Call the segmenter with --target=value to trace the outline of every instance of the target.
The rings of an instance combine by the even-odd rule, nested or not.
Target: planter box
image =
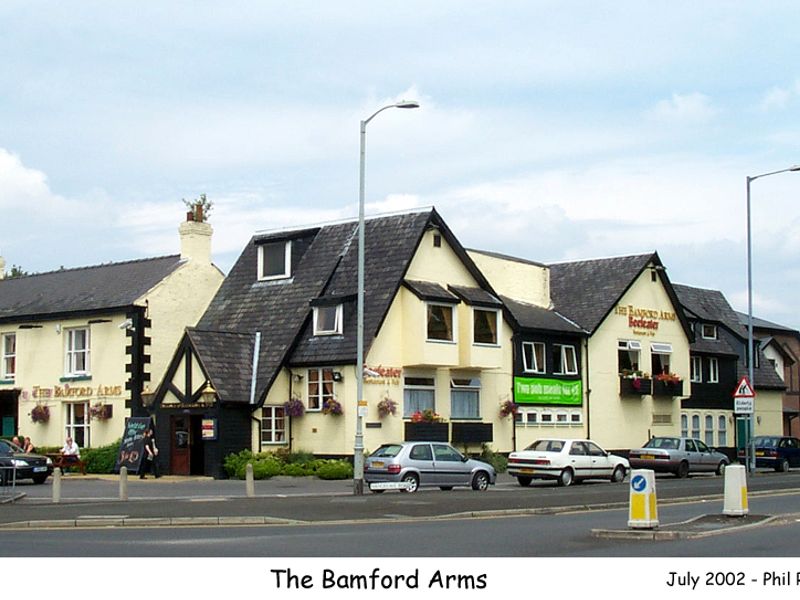
[[[436,441],[449,442],[449,423],[421,423],[405,422],[405,441]]]
[[[653,383],[653,396],[664,396],[668,397],[683,396],[683,388],[684,390],[683,381],[677,382],[673,382],[654,380]]]
[[[633,379],[620,377],[620,395],[625,396],[635,396],[648,395],[652,394],[652,379]]]
[[[460,423],[454,422],[452,425],[452,443],[479,444],[493,441],[493,425],[490,423]]]

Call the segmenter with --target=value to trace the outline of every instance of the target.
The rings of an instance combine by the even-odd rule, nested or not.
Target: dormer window
[[[313,307],[313,311],[314,335],[340,335],[343,331],[343,305],[337,305]]]
[[[281,241],[277,242],[267,243],[258,246],[258,280],[266,280],[284,279],[291,277],[291,241]]]
[[[703,339],[707,339],[714,340],[718,339],[718,334],[716,325],[707,324],[703,324],[701,330],[701,335]]]

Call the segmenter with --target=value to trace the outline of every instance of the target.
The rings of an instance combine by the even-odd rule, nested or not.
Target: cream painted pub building
[[[211,226],[206,223],[188,221],[180,225],[181,254],[50,272],[9,279],[0,278],[0,422],[3,436],[28,435],[36,446],[61,446],[69,435],[82,447],[97,447],[121,438],[125,416],[148,414],[142,405],[142,392],[148,392],[149,380],[159,380],[185,327],[196,322],[223,280],[223,274],[210,261]]]

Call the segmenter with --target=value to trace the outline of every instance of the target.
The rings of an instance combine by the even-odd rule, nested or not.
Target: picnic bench
[[[82,475],[86,475],[86,466],[84,461],[79,456],[73,455],[66,455],[59,453],[46,455],[52,460],[54,469],[56,468],[60,468],[63,474],[65,469],[73,467],[79,469]]]

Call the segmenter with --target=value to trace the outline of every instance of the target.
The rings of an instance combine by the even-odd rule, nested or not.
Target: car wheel
[[[624,481],[626,474],[626,470],[624,466],[618,465],[614,470],[611,477],[611,483],[620,483]]]
[[[453,488],[453,486],[440,486],[440,490],[445,491],[451,491]]]
[[[678,478],[684,478],[688,477],[689,473],[689,465],[687,461],[682,461],[679,465],[675,473]]]
[[[562,470],[558,478],[558,485],[561,486],[566,487],[572,484],[574,480],[574,474],[571,469],[567,468],[567,469]]]
[[[490,482],[489,477],[487,473],[483,471],[479,471],[473,478],[472,485],[472,489],[478,491],[485,491],[489,488]]]
[[[521,487],[526,487],[530,486],[532,479],[531,477],[519,476],[517,478],[518,482]]]
[[[723,475],[728,463],[725,461],[720,461],[719,465],[718,465],[716,470],[716,474],[720,476]]]
[[[781,472],[788,472],[790,467],[788,460],[784,459],[777,464],[776,471]]]
[[[35,484],[43,484],[46,480],[48,476],[49,475],[37,475],[33,477],[33,480]]]
[[[407,487],[401,491],[408,493],[413,493],[417,491],[419,487],[419,479],[417,475],[412,473],[409,473],[404,476],[401,481],[407,485]]]

